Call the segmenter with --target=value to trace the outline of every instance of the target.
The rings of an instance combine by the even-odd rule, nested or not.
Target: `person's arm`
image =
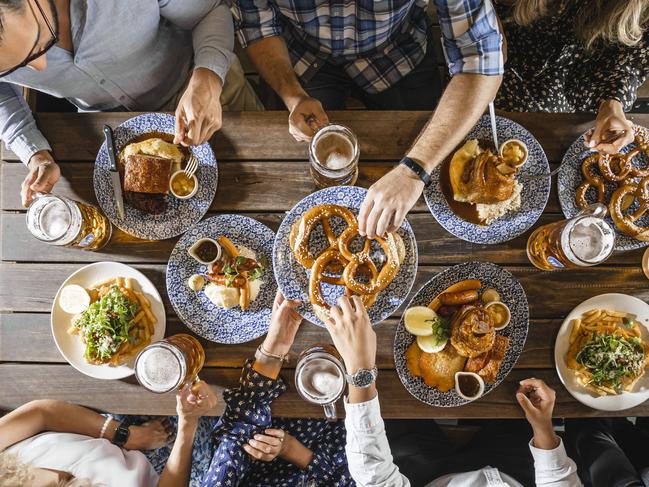
[[[232,8],[238,39],[261,76],[283,101],[289,112],[289,132],[298,140],[309,140],[317,127],[328,123],[328,118],[319,101],[309,96],[301,85],[294,71],[286,45],[282,37],[282,28],[279,18],[279,14],[268,0],[236,0]]]
[[[501,82],[503,70],[502,39],[495,12],[490,0],[472,0],[461,2],[435,0],[448,64],[452,78],[444,92],[433,115],[406,154],[430,174],[458,145],[484,112],[488,104],[494,99]],[[370,187],[359,213],[359,231],[370,238],[398,228],[423,191],[423,183],[410,169],[402,165],[398,165]]]
[[[99,438],[103,426],[106,421],[105,417],[87,408],[62,401],[48,400],[37,400],[28,403],[0,418],[0,452],[12,445],[42,432],[48,431],[80,434],[95,438]],[[150,426],[129,426],[129,438],[123,448],[130,449],[148,449],[152,443],[158,444],[160,439],[165,440],[167,435],[163,428],[159,424],[151,422]],[[105,433],[104,438],[111,441],[119,424],[116,420],[110,420]]]
[[[231,13],[225,3],[218,0],[158,0],[162,16],[181,28],[192,31],[194,54],[194,70],[184,93],[179,102],[175,113],[176,121],[174,142],[186,145],[198,145],[207,141],[222,126],[222,108],[219,100],[228,70],[235,56],[233,52],[234,44],[234,31]]]
[[[563,443],[554,431],[552,424],[552,414],[556,396],[555,391],[546,385],[543,381],[536,379],[527,379],[520,382],[520,387],[516,394],[516,398],[533,430],[533,438],[530,442],[529,446],[535,462],[535,470],[536,486],[541,487],[579,487],[583,485],[578,477],[576,463],[567,456]]]
[[[175,441],[158,483],[158,487],[175,487],[189,485],[192,459],[192,453],[194,440],[200,418],[216,406],[217,400],[215,393],[206,383],[202,381],[192,388],[185,388],[177,394],[178,429]]]
[[[348,396],[345,400],[345,408],[346,412],[345,425],[347,433],[346,452],[350,474],[359,487],[370,486],[410,487],[409,480],[400,473],[398,467],[394,464],[381,415],[376,386],[373,384],[366,388],[360,388],[350,385]],[[325,323],[334,344],[341,356],[348,374],[353,374],[360,369],[372,369],[376,362],[376,352],[377,344],[376,335],[370,323],[369,317],[359,297],[354,295],[351,299],[344,296],[338,300],[338,305],[331,308],[331,319]]]

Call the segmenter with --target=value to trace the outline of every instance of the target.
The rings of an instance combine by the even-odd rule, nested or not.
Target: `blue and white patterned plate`
[[[303,304],[297,309],[304,318],[320,326],[325,326],[316,316],[309,301],[308,292],[309,275],[307,270],[296,260],[289,244],[289,237],[293,224],[300,219],[303,213],[314,206],[325,204],[334,204],[347,207],[357,214],[367,192],[364,188],[345,186],[337,186],[318,191],[306,197],[291,209],[283,220],[276,235],[273,253],[273,265],[279,288],[288,299],[300,300]],[[417,270],[418,257],[415,237],[411,227],[406,219],[398,230],[398,234],[402,237],[406,250],[405,258],[396,277],[389,286],[378,295],[378,300],[367,310],[373,326],[390,316],[403,302],[412,288]],[[329,245],[319,224],[311,233],[310,248],[316,256],[318,255]],[[335,304],[338,298],[344,294],[344,287],[322,283],[322,292],[328,304]],[[331,219],[331,227],[338,236],[346,226],[341,220]]]
[[[178,236],[203,217],[208,210],[215,196],[218,179],[217,163],[213,152],[208,142],[190,149],[199,161],[199,167],[196,174],[200,185],[195,196],[187,200],[179,200],[170,194],[166,196],[168,209],[160,215],[152,215],[134,208],[124,202],[125,215],[123,219],[119,217],[115,201],[107,149],[105,141],[100,148],[95,161],[94,178],[94,188],[98,203],[111,222],[125,232],[139,238],[151,240],[161,240]],[[160,113],[147,113],[127,120],[114,129],[115,148],[118,153],[129,143],[137,137],[150,132],[158,132],[174,134],[174,115]]]
[[[508,327],[496,333],[510,338],[509,345],[494,384],[485,384],[485,395],[497,387],[511,371],[523,350],[528,332],[529,318],[528,301],[524,290],[517,278],[504,269],[492,263],[474,262],[467,262],[447,269],[434,277],[425,284],[409,302],[408,308],[415,306],[426,306],[440,293],[453,284],[466,279],[480,279],[484,288],[495,288],[501,296],[501,301],[509,306],[511,313],[511,320]],[[406,366],[405,353],[408,347],[415,341],[415,337],[405,330],[403,316],[395,333],[394,348],[395,366],[399,376],[406,389],[415,397],[426,404],[437,407],[451,407],[460,406],[470,402],[458,395],[454,388],[444,394],[435,388],[427,386],[422,378],[412,376]]]
[[[517,211],[510,212],[494,221],[488,226],[478,225],[465,220],[451,210],[441,189],[440,180],[441,164],[431,174],[433,182],[424,192],[426,202],[431,212],[439,224],[450,233],[459,238],[473,243],[484,244],[496,244],[512,240],[526,231],[537,221],[546,206],[550,192],[551,181],[549,177],[522,181],[521,206]],[[512,138],[521,140],[527,145],[529,155],[528,159],[519,172],[519,176],[548,174],[550,172],[548,160],[542,147],[532,134],[519,124],[506,118],[498,116],[497,121],[498,138],[500,143]],[[489,116],[484,115],[464,139],[493,140]]]
[[[560,205],[565,216],[570,219],[580,211],[575,199],[576,190],[583,181],[581,167],[584,160],[594,152],[587,149],[584,144],[584,133],[571,146],[563,157],[561,169],[558,176],[558,192]],[[606,219],[616,230],[615,250],[622,251],[631,250],[648,246],[649,242],[641,242],[618,231],[609,215]],[[610,201],[610,197],[616,188],[617,184],[605,182],[606,201]],[[635,159],[633,163],[647,165],[646,155],[642,154]],[[636,222],[642,226],[649,226],[649,213]],[[597,201],[592,189],[587,194],[588,202],[593,203]],[[625,147],[621,152],[626,153],[637,145],[633,143]],[[644,161],[640,163],[636,161]]]
[[[219,215],[207,219],[190,228],[179,240],[173,250],[168,263],[166,276],[167,290],[171,302],[177,315],[194,333],[214,342],[226,344],[243,343],[259,337],[267,332],[276,290],[276,282],[270,265],[262,279],[263,283],[258,298],[252,301],[248,310],[243,311],[238,307],[227,309],[217,307],[205,295],[203,291],[195,292],[187,287],[187,281],[192,274],[203,274],[207,272],[207,266],[200,264],[186,252],[200,238],[207,237],[215,239],[221,236],[226,236],[236,245],[242,245],[255,252],[258,260],[264,255],[270,262],[273,249],[274,232],[265,225],[249,217],[238,215]]]

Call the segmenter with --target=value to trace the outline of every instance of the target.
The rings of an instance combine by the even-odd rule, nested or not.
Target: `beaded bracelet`
[[[112,417],[108,416],[105,421],[101,429],[99,438],[101,439],[104,438],[105,435],[109,424],[112,420]]]

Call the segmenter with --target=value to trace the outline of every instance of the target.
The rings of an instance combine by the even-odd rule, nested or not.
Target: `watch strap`
[[[412,159],[406,156],[401,159],[400,164],[401,164],[407,167],[417,175],[427,188],[431,184],[432,180],[430,174],[418,163]]]
[[[370,369],[364,369],[362,368],[357,370],[352,374],[345,373],[345,376],[347,383],[356,387],[366,388],[373,384],[376,380],[378,376],[378,369],[376,365]],[[359,384],[358,376],[370,373],[372,377],[372,380],[365,384]]]
[[[129,430],[128,426],[125,426],[124,423],[120,423],[116,430],[115,430],[112,442],[114,444],[121,447],[128,441],[129,435]]]

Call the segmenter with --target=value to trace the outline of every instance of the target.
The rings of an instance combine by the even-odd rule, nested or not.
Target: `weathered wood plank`
[[[41,362],[64,363],[65,359],[59,354],[51,334],[49,314],[0,314],[0,362]],[[532,320],[525,348],[518,362],[516,368],[553,368],[554,337],[561,324],[561,320]],[[222,345],[200,339],[206,351],[206,364],[215,367],[235,367],[241,365],[246,358],[253,356],[258,345],[263,341],[263,337],[245,344],[231,345]],[[377,338],[377,366],[382,369],[394,369],[393,342],[398,319],[393,318],[386,321],[376,328]],[[316,343],[330,343],[330,338],[326,330],[305,323],[299,330],[292,350],[290,366],[295,367],[297,354],[302,350]],[[188,333],[188,329],[176,318],[171,318],[167,324],[167,336],[182,332]]]
[[[263,162],[245,161],[219,164],[219,180],[217,192],[211,206],[212,211],[248,212],[253,211],[286,211],[316,189],[309,173],[307,162]],[[96,204],[96,199],[92,182],[93,163],[71,163],[65,162],[61,164],[62,176],[55,189],[57,194],[85,202]],[[0,208],[6,210],[24,210],[20,201],[20,188],[27,170],[19,164],[6,164],[0,164]],[[361,162],[357,186],[367,188],[393,167],[392,163]],[[554,213],[561,213],[554,184],[552,190],[546,211]],[[413,210],[419,212],[428,212],[424,199],[420,198]]]
[[[223,113],[223,128],[212,140],[218,160],[307,160],[306,144],[295,142],[288,133],[287,113],[282,111]],[[399,160],[414,140],[430,116],[430,112],[382,111],[341,111],[328,113],[331,121],[349,126],[357,135],[361,145],[362,158],[366,160]],[[102,128],[105,123],[115,126],[137,113],[41,113],[35,115],[38,125],[53,147],[56,157],[61,160],[93,161],[97,151],[103,140]],[[525,126],[542,144],[550,160],[559,161],[570,144],[592,124],[593,116],[588,114],[506,113],[501,113]],[[649,114],[634,114],[629,117],[637,123],[644,125],[649,124]],[[3,156],[9,160],[16,160],[16,156],[8,150]]]
[[[136,384],[134,377],[121,381],[103,381],[90,378],[65,365],[30,365],[0,364],[0,390],[4,391],[0,399],[0,411],[13,409],[31,400],[44,398],[66,400],[113,413],[167,415],[175,415],[175,400],[172,394],[158,395],[148,392]],[[421,403],[405,390],[395,371],[382,371],[378,380],[379,395],[383,417],[388,418],[522,418],[522,413],[515,400],[515,394],[519,381],[532,375],[545,381],[558,392],[554,413],[555,417],[619,416],[641,416],[649,414],[649,403],[619,413],[599,412],[588,408],[575,401],[563,387],[553,370],[530,370],[520,369],[512,372],[504,382],[490,394],[473,403],[457,408],[434,408]],[[322,409],[303,401],[291,386],[273,405],[273,415],[287,417],[322,417]],[[237,382],[240,372],[237,368],[205,368],[201,373],[201,377],[221,391],[223,387],[233,387]],[[293,369],[287,369],[281,374],[290,385],[293,380]],[[211,414],[217,415],[223,412],[223,400]],[[340,403],[338,408],[340,415],[345,414]]]
[[[603,293],[614,292],[631,294],[645,301],[649,300],[649,287],[640,267],[620,267],[602,266],[571,271],[543,272],[529,267],[507,267],[511,272],[518,277],[527,293],[532,318],[542,319],[562,318],[575,306],[584,300]],[[35,312],[49,312],[53,298],[59,286],[70,274],[81,266],[74,264],[40,265],[36,264],[13,264],[5,263],[0,266],[0,311]],[[134,266],[150,278],[162,295],[168,313],[173,312],[166,295],[165,276],[165,266],[144,264]],[[437,273],[446,268],[438,266],[420,266],[412,293]]]
[[[173,239],[157,242],[143,241],[131,238],[117,230],[110,244],[100,251],[94,252],[84,252],[74,249],[47,245],[32,237],[25,225],[25,215],[21,213],[5,213],[0,215],[0,245],[3,260],[21,262],[92,262],[100,260],[116,260],[124,262],[155,263],[166,263],[177,239]],[[526,242],[531,230],[509,242],[498,245],[480,245],[466,242],[454,237],[443,229],[429,213],[413,213],[408,218],[417,239],[420,264],[451,264],[475,258],[500,264],[527,264]],[[619,264],[640,265],[643,249],[614,254],[608,264]],[[247,214],[261,221],[276,231],[284,214],[279,213]],[[543,214],[536,226],[562,219],[560,215]]]

